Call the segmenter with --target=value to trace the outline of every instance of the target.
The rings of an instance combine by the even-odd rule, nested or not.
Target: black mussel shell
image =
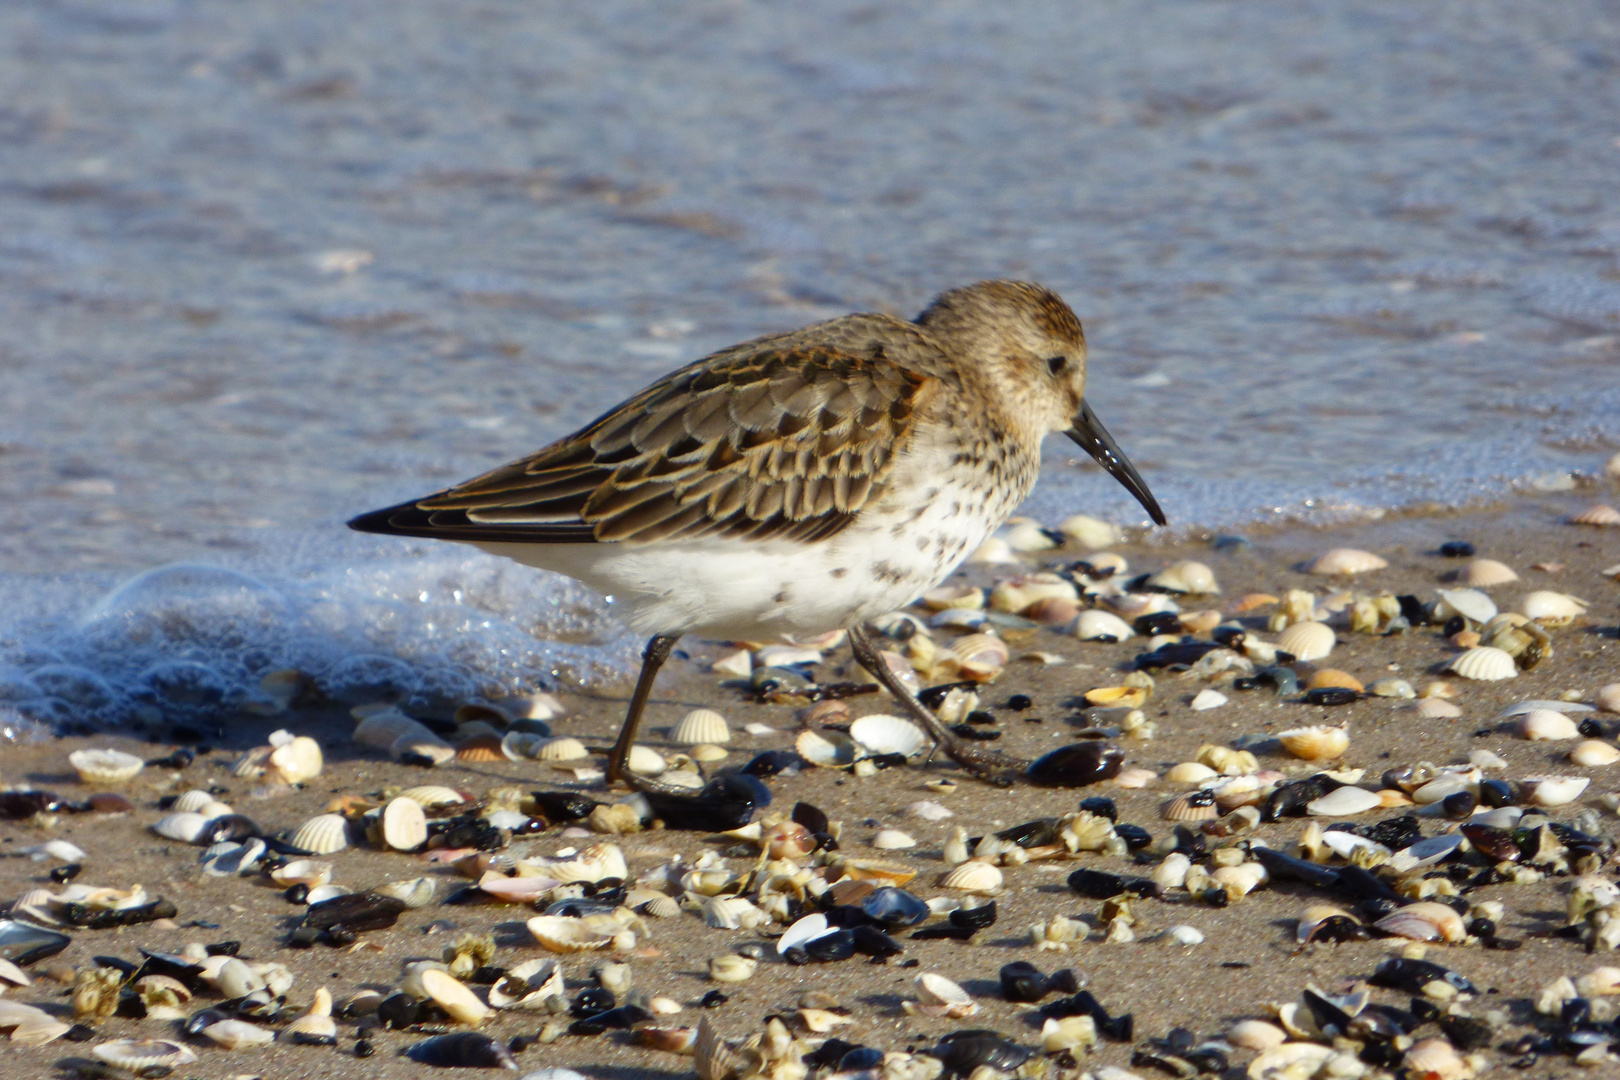
[[[1459,830],[1479,853],[1496,862],[1509,861],[1518,861],[1522,856],[1522,850],[1511,831],[1478,823],[1468,823],[1460,826]]]
[[[843,1072],[861,1071],[874,1069],[882,1063],[886,1055],[881,1049],[861,1046],[857,1046],[849,1049],[838,1058],[837,1063],[838,1071]]]
[[[823,962],[838,962],[851,958],[856,952],[854,933],[849,929],[841,929],[817,937],[803,944],[802,948],[811,959]]]
[[[421,1004],[405,993],[396,993],[384,999],[378,1004],[377,1016],[387,1028],[399,1030],[409,1027],[417,1022],[421,1014]]]
[[[1384,960],[1376,968],[1370,980],[1374,985],[1384,986],[1419,995],[1430,982],[1442,981],[1461,993],[1478,994],[1477,988],[1466,977],[1431,961],[1400,958],[1396,957]]]
[[[175,905],[161,897],[144,905],[132,908],[111,910],[94,908],[80,903],[64,903],[58,914],[62,920],[72,926],[90,929],[104,929],[132,926],[164,919],[174,918],[178,913]]]
[[[787,750],[767,750],[758,754],[747,763],[741,767],[740,772],[758,778],[773,776],[795,766],[802,760],[797,753]]]
[[[825,1040],[822,1044],[803,1056],[803,1063],[811,1069],[822,1070],[836,1068],[846,1054],[867,1048],[833,1037]],[[879,1050],[878,1061],[881,1062],[883,1055]]]
[[[1337,943],[1368,940],[1371,935],[1367,928],[1348,915],[1336,915],[1318,922],[1305,939],[1305,942],[1318,942]]]
[[[9,791],[0,793],[0,819],[21,820],[33,817],[37,814],[57,812],[67,805],[66,801],[50,792],[40,791]]]
[[[1111,1017],[1092,994],[1084,989],[1070,996],[1043,1005],[1038,1014],[1041,1019],[1061,1019],[1067,1017],[1084,1015],[1092,1017],[1099,1033],[1110,1040],[1131,1042],[1134,1027],[1132,1014],[1124,1014],[1118,1017]]]
[[[1275,665],[1258,670],[1252,677],[1240,677],[1233,681],[1234,688],[1241,690],[1271,688],[1280,696],[1290,696],[1300,691],[1298,674],[1290,668],[1282,665]]]
[[[312,905],[307,909],[304,920],[307,927],[329,931],[340,926],[354,934],[393,927],[399,916],[406,908],[404,901],[388,896],[368,892],[341,895]]]
[[[1263,820],[1276,821],[1284,817],[1304,816],[1309,803],[1344,785],[1339,781],[1324,774],[1318,773],[1300,780],[1281,785],[1267,798],[1262,811]]]
[[[1033,820],[1001,831],[995,834],[998,839],[1012,843],[1022,848],[1045,846],[1055,842],[1060,818],[1048,817]]]
[[[554,902],[546,907],[542,913],[543,915],[582,918],[590,915],[611,914],[618,908],[615,904],[605,901],[576,897]]]
[[[1454,1015],[1441,1016],[1439,1025],[1443,1033],[1457,1050],[1468,1051],[1479,1050],[1488,1046],[1493,1039],[1494,1031],[1488,1022],[1480,1018]]]
[[[134,977],[139,978],[148,975],[161,975],[176,979],[194,993],[202,991],[207,985],[202,978],[203,966],[192,962],[181,956],[140,949],[143,961]]]
[[[234,1018],[229,1014],[218,1009],[206,1008],[193,1013],[184,1020],[183,1030],[186,1035],[195,1037],[200,1035],[203,1030],[215,1023]]]
[[[1408,902],[1380,877],[1357,865],[1351,864],[1338,868],[1338,886],[1342,894],[1352,899],[1372,903],[1401,905]]]
[[[1453,793],[1442,800],[1441,805],[1444,816],[1452,820],[1462,820],[1470,818],[1478,805],[1478,799],[1472,792],[1465,790]]]
[[[1340,871],[1287,854],[1278,849],[1255,845],[1250,850],[1250,855],[1264,866],[1270,876],[1278,880],[1290,880],[1302,882],[1316,887],[1333,889],[1339,886]]]
[[[1026,774],[1029,780],[1037,785],[1055,787],[1080,787],[1111,778],[1119,774],[1125,754],[1117,747],[1095,739],[1056,749],[1042,756],[1029,766]]]
[[[1017,961],[1001,967],[999,974],[1003,995],[1009,1001],[1021,1003],[1036,1003],[1055,991],[1074,995],[1079,989],[1078,982],[1072,970],[1063,969],[1050,976],[1044,975],[1032,964],[1027,961]]]
[[[1171,612],[1153,612],[1136,617],[1131,624],[1138,634],[1148,637],[1164,634],[1179,634],[1181,631],[1180,616]]]
[[[570,1015],[577,1019],[586,1019],[614,1008],[618,1002],[611,991],[598,986],[583,990],[575,999],[570,1008]]]
[[[1394,851],[1402,850],[1423,838],[1418,818],[1412,814],[1406,814],[1401,816],[1374,823],[1370,825],[1353,827],[1351,831],[1385,846]]]
[[[53,868],[49,873],[49,877],[52,882],[58,884],[64,884],[73,880],[82,872],[82,864],[73,863]]]
[[[406,1056],[419,1063],[437,1067],[492,1068],[517,1069],[516,1061],[507,1049],[487,1035],[475,1032],[464,1032],[454,1034],[440,1035],[414,1044],[407,1049]]]
[[[1130,1063],[1133,1068],[1152,1068],[1181,1080],[1189,1080],[1199,1072],[1197,1066],[1173,1053],[1140,1047],[1133,1051]]]
[[[646,1022],[652,1018],[652,1014],[639,1006],[625,1004],[593,1015],[587,1018],[574,1021],[569,1028],[569,1034],[587,1036],[597,1035],[607,1030],[629,1030],[637,1024]]]
[[[1127,893],[1143,896],[1157,896],[1160,888],[1151,878],[1121,875],[1088,869],[1074,871],[1067,879],[1070,889],[1084,896],[1096,899],[1107,899]]]
[[[904,950],[901,944],[888,934],[874,926],[862,925],[850,929],[855,950],[860,954],[880,959],[884,959],[898,955]]]
[[[962,907],[949,913],[948,920],[952,925],[978,930],[986,929],[994,924],[997,918],[997,906],[993,900],[972,908]]]
[[[161,769],[175,769],[179,770],[187,768],[195,761],[196,751],[190,748],[182,747],[163,757],[147,760],[145,764],[149,767]]]
[[[240,814],[228,814],[213,819],[208,822],[203,833],[198,839],[198,843],[209,843],[236,842],[261,835],[262,830],[252,819]]]
[[[1111,821],[1118,822],[1118,809],[1113,799],[1103,796],[1093,796],[1081,800],[1078,806],[1078,810],[1107,818]]]
[[[1475,546],[1465,541],[1448,541],[1441,544],[1438,549],[1438,554],[1443,557],[1452,558],[1461,558],[1472,557],[1475,553]]]
[[[668,828],[706,832],[724,832],[747,824],[756,809],[769,805],[771,801],[770,791],[758,778],[735,772],[726,772],[715,777],[696,795],[688,796],[654,792],[643,793],[653,817],[661,819]]]
[[[553,822],[571,821],[585,819],[600,803],[578,794],[569,792],[551,792],[538,791],[530,793],[540,813]]]
[[[1129,851],[1139,851],[1151,845],[1154,837],[1143,827],[1130,823],[1121,823],[1114,826],[1115,834],[1123,839]]]
[[[909,936],[909,940],[945,940],[970,941],[978,931],[974,928],[947,922],[915,930]]]
[[[927,904],[909,892],[894,886],[881,886],[861,900],[860,909],[867,917],[886,928],[893,929],[914,925],[927,919],[931,913]]]
[[[1356,690],[1345,687],[1318,687],[1307,691],[1303,698],[1305,704],[1319,706],[1340,706],[1353,703],[1361,699],[1364,695]]]
[[[1013,1072],[1034,1056],[1035,1051],[1006,1039],[994,1031],[968,1030],[947,1034],[941,1038],[937,1054],[943,1063],[947,1074],[967,1076],[983,1065],[1003,1073]]]
[[[800,802],[795,804],[791,816],[791,820],[800,825],[813,834],[826,834],[830,826],[829,818],[825,812],[811,804]]]
[[[1564,1002],[1560,1010],[1559,1019],[1560,1024],[1567,1029],[1572,1029],[1587,1023],[1590,1018],[1591,1010],[1591,1000],[1586,998],[1578,997]]]
[[[51,929],[16,919],[0,918],[0,959],[7,959],[21,967],[61,953],[72,942],[71,937]]]
[[[966,691],[977,691],[981,685],[973,681],[959,681],[925,688],[918,692],[917,697],[919,701],[931,710],[937,710],[943,703],[946,697],[952,690],[959,689]]]
[[[1133,662],[1138,670],[1181,670],[1191,667],[1209,653],[1224,647],[1213,641],[1186,641],[1167,644],[1149,653],[1138,654]],[[1179,616],[1171,615],[1172,619],[1179,623]]]

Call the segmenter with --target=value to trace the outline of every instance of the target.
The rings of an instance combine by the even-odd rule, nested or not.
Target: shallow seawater
[[[299,620],[315,607],[345,612],[316,634],[324,656],[428,656],[437,625],[496,644],[540,626],[616,669],[624,655],[608,622],[587,630],[518,609],[587,600],[484,560],[340,534],[350,514],[465,478],[565,433],[660,373],[730,342],[860,308],[914,314],[936,290],[994,274],[1037,278],[1064,293],[1088,324],[1094,403],[1182,529],[1234,529],[1275,520],[1327,522],[1419,504],[1458,505],[1593,472],[1620,444],[1619,20],[1609,5],[1159,3],[1081,8],[1071,4],[561,5],[395,3],[213,5],[175,0],[10,4],[0,9],[0,350],[6,398],[0,492],[11,511],[0,544],[9,656],[26,675],[34,649],[78,655],[61,628],[91,618],[129,575],[173,564],[226,566],[267,585]],[[1054,445],[1031,512],[1051,520],[1079,508],[1135,524],[1140,509],[1067,445]],[[415,599],[448,575],[499,582],[485,599]],[[145,669],[87,646],[117,690],[133,694]],[[465,665],[507,681],[530,659]],[[228,646],[213,640],[192,652],[229,671]]]

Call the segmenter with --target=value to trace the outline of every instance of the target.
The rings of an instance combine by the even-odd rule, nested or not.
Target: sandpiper
[[[674,371],[567,438],[453,488],[359,516],[348,523],[359,531],[457,541],[569,576],[616,598],[627,624],[650,637],[624,724],[608,761],[607,778],[645,786],[624,767],[656,674],[683,633],[752,641],[847,628],[854,657],[919,721],[948,756],[980,777],[1025,764],[946,730],[889,669],[865,625],[937,585],[1007,519],[1037,481],[1042,440],[1051,432],[1065,432],[1128,489],[1160,525],[1166,520],[1147,486],[1085,401],[1086,348],[1081,321],[1055,293],[1036,284],[996,280],[944,292],[912,322],[863,312],[738,344]]]

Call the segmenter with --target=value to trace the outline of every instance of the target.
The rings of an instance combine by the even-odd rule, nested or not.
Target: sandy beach
[[[1104,941],[1103,927],[1063,951],[1036,951],[1028,928],[1060,914],[1096,925],[1102,902],[1070,892],[1064,878],[1078,868],[1140,875],[1158,863],[1087,853],[1005,867],[996,923],[969,941],[898,939],[904,952],[890,960],[786,965],[769,944],[782,925],[746,930],[710,929],[695,912],[649,921],[651,933],[627,958],[635,990],[673,998],[685,1007],[659,1024],[694,1027],[703,1016],[730,1038],[759,1033],[766,1016],[791,1013],[811,990],[849,1010],[838,1038],[887,1051],[928,1050],[951,1029],[986,1027],[1026,1046],[1040,1046],[1036,1007],[1002,1000],[996,971],[1014,960],[1072,969],[1105,1009],[1134,1016],[1135,1042],[1104,1041],[1070,1068],[1130,1067],[1133,1052],[1177,1027],[1218,1038],[1234,1021],[1298,999],[1308,985],[1338,994],[1414,943],[1398,939],[1297,945],[1294,930],[1303,905],[1325,894],[1299,883],[1271,882],[1224,908],[1181,894],[1132,902],[1135,941]],[[1399,676],[1421,691],[1439,678],[1453,685],[1458,718],[1423,719],[1409,700],[1371,697],[1333,708],[1160,671],[1143,711],[1155,729],[1151,741],[1117,738],[1128,766],[1161,774],[1207,745],[1255,745],[1260,766],[1297,779],[1318,770],[1262,737],[1316,723],[1348,726],[1350,748],[1330,766],[1365,769],[1364,787],[1376,788],[1383,771],[1420,763],[1457,764],[1483,748],[1506,760],[1499,778],[1573,774],[1592,781],[1576,801],[1544,811],[1556,822],[1596,809],[1612,846],[1614,816],[1600,797],[1620,787],[1620,765],[1577,767],[1565,758],[1574,741],[1527,742],[1501,711],[1525,699],[1588,701],[1601,686],[1619,682],[1620,530],[1566,525],[1568,516],[1613,491],[1516,499],[1474,512],[1400,516],[1341,530],[1252,530],[1243,545],[1117,545],[1134,574],[1193,558],[1214,570],[1220,595],[1182,598],[1182,610],[1221,609],[1243,594],[1298,589],[1432,596],[1465,561],[1436,554],[1442,542],[1462,541],[1517,570],[1520,580],[1488,590],[1504,611],[1535,589],[1557,590],[1591,601],[1588,617],[1551,632],[1553,655],[1509,681],[1476,683],[1439,672],[1459,650],[1434,626],[1387,638],[1338,629],[1339,644],[1317,666],[1341,669],[1365,683]],[[188,942],[239,941],[241,958],[286,965],[297,976],[286,1002],[296,1010],[324,985],[340,1004],[365,987],[390,993],[410,960],[436,959],[458,932],[494,935],[498,967],[545,955],[522,925],[534,912],[517,905],[435,905],[405,912],[395,927],[362,935],[353,947],[287,947],[302,910],[262,877],[205,877],[195,848],[153,835],[160,797],[205,787],[271,832],[290,828],[343,796],[376,796],[387,788],[439,782],[477,797],[494,786],[563,791],[565,775],[536,761],[420,768],[391,762],[347,739],[353,721],[337,707],[233,720],[188,769],[146,768],[126,790],[136,809],[123,815],[65,814],[40,822],[0,822],[0,843],[9,854],[57,837],[86,851],[80,883],[145,889],[176,904],[173,921],[112,930],[74,930],[67,950],[28,969],[35,983],[5,996],[70,1015],[69,969],[93,968],[97,955],[138,960],[137,948],[178,953]],[[919,898],[956,895],[938,885],[944,845],[956,825],[974,836],[1075,809],[1077,800],[1102,794],[1117,803],[1119,820],[1167,837],[1160,802],[1186,787],[1158,778],[1135,790],[1107,781],[1080,790],[985,786],[948,763],[914,764],[863,777],[816,767],[770,779],[773,815],[807,802],[842,824],[840,856],[904,864]],[[1514,952],[1436,942],[1426,956],[1467,977],[1482,992],[1452,1004],[1494,1026],[1482,1060],[1497,1068],[1523,1055],[1503,1049],[1550,1022],[1533,1011],[1543,986],[1610,962],[1571,940],[1534,936],[1564,925],[1572,877],[1556,873],[1534,884],[1492,884],[1465,891],[1468,903],[1501,902],[1498,937],[1522,943]],[[1050,628],[1011,634],[1014,653],[1055,653],[1056,664],[1015,661],[980,693],[1008,752],[1031,758],[1071,740],[1083,691],[1118,684],[1144,642],[1082,642]],[[734,734],[725,765],[743,764],[757,751],[792,747],[799,709],[751,702],[707,668],[731,646],[690,640],[657,687],[644,743],[670,754],[663,732],[694,706],[721,711]],[[418,1077],[436,1071],[399,1056],[423,1034],[374,1031],[374,1057],[355,1057],[356,1033],[375,1019],[340,1019],[337,1048],[285,1045],[231,1053],[190,1039],[200,1059],[175,1076]],[[520,1069],[569,1066],[600,1080],[689,1074],[692,1060],[638,1046],[622,1031],[531,1046],[516,1055]],[[650,831],[612,838],[563,836],[555,829],[511,843],[511,855],[540,855],[609,838],[621,847],[634,877],[670,861],[716,851],[737,868],[753,865],[752,847],[694,832]],[[297,791],[261,801],[229,769],[241,754],[280,728],[317,737],[325,751],[325,772]],[[174,747],[103,736],[52,740],[8,750],[0,761],[0,782],[86,797],[66,761],[73,749],[110,746],[156,759]],[[8,1076],[72,1075],[95,1043],[115,1037],[176,1038],[173,1022],[115,1017],[96,1023],[92,1042],[6,1048]],[[455,873],[416,856],[359,848],[332,854],[333,882],[355,890],[429,874],[450,886]],[[566,713],[553,730],[603,748],[622,717],[623,697],[562,694]],[[957,981],[980,1008],[971,1019],[939,1020],[902,1011],[925,971]],[[1369,550],[1390,565],[1347,582],[1303,574],[1302,562],[1335,546]],[[1025,556],[1023,566],[966,566],[961,581],[981,585],[1048,564],[1066,566],[1087,553],[1072,547]],[[52,862],[0,859],[0,901],[47,887]],[[765,946],[755,975],[723,986],[706,977],[709,959],[751,945]],[[1289,818],[1210,845],[1253,839],[1292,853],[1306,821]],[[502,1012],[481,1028],[500,1041],[535,1036],[549,1016]],[[571,999],[606,954],[563,956]],[[911,833],[914,849],[878,852],[869,842],[881,827]],[[846,650],[813,671],[818,681],[838,681],[852,669]],[[907,812],[920,799],[940,802],[955,816],[930,822]],[[1571,1058],[1549,1054],[1526,1075],[1568,1074]],[[1196,927],[1203,943],[1184,947],[1160,935],[1173,926]],[[1211,685],[1230,701],[1198,712],[1189,701]],[[853,716],[887,711],[876,695],[850,698]],[[1612,744],[1620,716],[1594,712],[1602,739]],[[1412,994],[1375,988],[1374,1001],[1406,1008]],[[1455,830],[1457,821],[1420,817],[1425,836]],[[697,1003],[716,988],[730,1000],[709,1010]],[[1392,809],[1352,818],[1359,825],[1399,815]],[[1241,1072],[1254,1054],[1234,1049],[1229,1064]],[[1005,707],[1015,693],[1032,699],[1027,711]],[[960,781],[949,793],[925,785],[947,778]],[[768,725],[774,734],[744,734],[746,724]],[[1461,860],[1478,870],[1489,864],[1476,853]],[[1245,616],[1262,628],[1267,608]],[[218,1003],[202,992],[191,1007]]]

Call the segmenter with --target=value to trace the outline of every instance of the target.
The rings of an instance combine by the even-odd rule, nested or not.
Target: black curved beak
[[[1082,400],[1080,411],[1074,418],[1073,425],[1065,434],[1084,449],[1134,496],[1147,511],[1155,523],[1162,526],[1168,524],[1165,515],[1143,479],[1107,430],[1096,417],[1088,403]]]

